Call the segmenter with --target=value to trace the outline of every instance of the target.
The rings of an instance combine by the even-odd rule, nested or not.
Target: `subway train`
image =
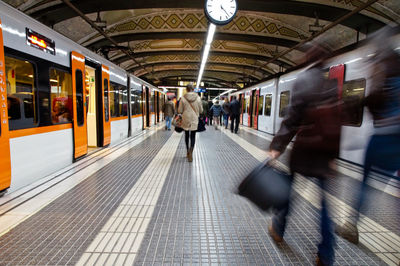
[[[0,86],[1,92],[0,163],[0,191],[4,191],[10,187],[14,190],[34,182],[73,163],[97,148],[116,143],[147,127],[157,124],[163,119],[161,110],[166,98],[165,92],[130,74],[121,68],[4,3],[0,1]]]
[[[362,165],[366,147],[370,136],[373,130],[373,123],[372,118],[366,107],[362,105],[363,99],[372,89],[372,74],[371,60],[375,54],[375,51],[371,44],[334,56],[328,60],[324,68],[329,79],[334,79],[337,84],[338,95],[342,101],[342,110],[343,114],[340,153],[340,159],[358,165]],[[290,103],[294,85],[300,72],[307,70],[308,66],[266,81],[236,92],[230,94],[230,97],[236,95],[242,106],[242,113],[240,119],[240,124],[273,135],[278,131],[285,114],[286,109]],[[393,36],[394,42],[398,44],[396,50],[400,50],[400,36]]]

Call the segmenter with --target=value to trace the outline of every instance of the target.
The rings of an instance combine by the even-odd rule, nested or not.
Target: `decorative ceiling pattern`
[[[106,29],[105,32],[112,37],[143,33],[152,35],[156,38],[158,37],[153,33],[169,33],[178,32],[183,33],[187,32],[192,33],[203,33],[207,32],[208,26],[208,22],[203,11],[195,11],[191,10],[178,12],[174,10],[166,12],[164,11],[131,18],[113,25]],[[256,36],[264,38],[268,37],[279,38],[296,42],[306,39],[311,34],[299,30],[291,26],[264,16],[259,16],[253,15],[247,12],[238,12],[234,20],[226,26],[218,29],[219,34],[227,33],[250,36]],[[105,39],[101,34],[96,33],[86,37],[78,42],[86,46],[95,46],[99,41]]]
[[[177,1],[165,0],[152,1],[100,0],[70,1],[92,21],[100,20],[105,23],[104,31],[120,45],[115,47],[60,0],[2,0],[46,24],[75,41],[104,56],[127,70],[151,82],[170,83],[182,79],[196,79],[201,57],[204,41],[208,27],[208,22],[204,15],[204,1],[182,0]],[[227,86],[235,86],[237,82],[256,82],[266,78],[270,75],[289,69],[303,62],[304,52],[301,48],[293,50],[267,66],[266,62],[281,52],[310,37],[313,33],[310,29],[310,25],[321,29],[363,4],[368,0],[237,0],[239,10],[234,20],[227,25],[217,29],[204,75],[204,80],[216,85]],[[394,25],[400,23],[400,0],[380,0],[341,23],[323,35],[330,44],[332,50],[340,49],[364,39],[370,33],[388,24]],[[128,51],[141,66],[123,53],[120,49]]]

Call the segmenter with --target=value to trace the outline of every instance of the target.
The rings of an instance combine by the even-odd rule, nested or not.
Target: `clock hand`
[[[225,9],[224,9],[222,5],[221,4],[221,9],[225,12],[228,17],[229,15]]]

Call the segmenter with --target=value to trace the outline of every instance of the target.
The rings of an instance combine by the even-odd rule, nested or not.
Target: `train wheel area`
[[[15,191],[0,199],[0,265],[40,265],[44,264],[59,265],[71,264],[82,265],[153,265],[164,264],[287,265],[291,264],[310,265],[315,263],[319,234],[319,192],[316,180],[296,175],[293,190],[293,202],[289,215],[286,233],[282,243],[275,243],[267,232],[272,215],[264,213],[236,193],[238,185],[245,175],[266,158],[266,152],[272,136],[246,127],[241,127],[237,135],[227,130],[208,127],[205,132],[197,134],[192,164],[187,161],[184,134],[164,130],[162,126],[145,131],[119,144],[94,153],[52,176],[43,184],[36,183],[22,191]],[[400,212],[392,208],[399,205],[398,182],[385,182],[376,175],[369,185],[368,209],[360,214],[360,244],[354,245],[336,236],[335,255],[336,265],[397,265],[400,258]],[[328,183],[325,191],[331,210],[331,216],[334,222],[339,224],[353,212],[355,197],[353,192],[359,185],[359,170],[339,161],[339,173],[337,178]],[[279,161],[282,167],[288,167],[287,155],[283,154]]]

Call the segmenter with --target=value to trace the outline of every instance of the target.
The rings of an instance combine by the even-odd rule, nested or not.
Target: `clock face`
[[[205,13],[212,23],[219,24],[219,25],[228,23],[232,20],[236,13],[237,7],[236,0],[206,0],[205,9]]]

